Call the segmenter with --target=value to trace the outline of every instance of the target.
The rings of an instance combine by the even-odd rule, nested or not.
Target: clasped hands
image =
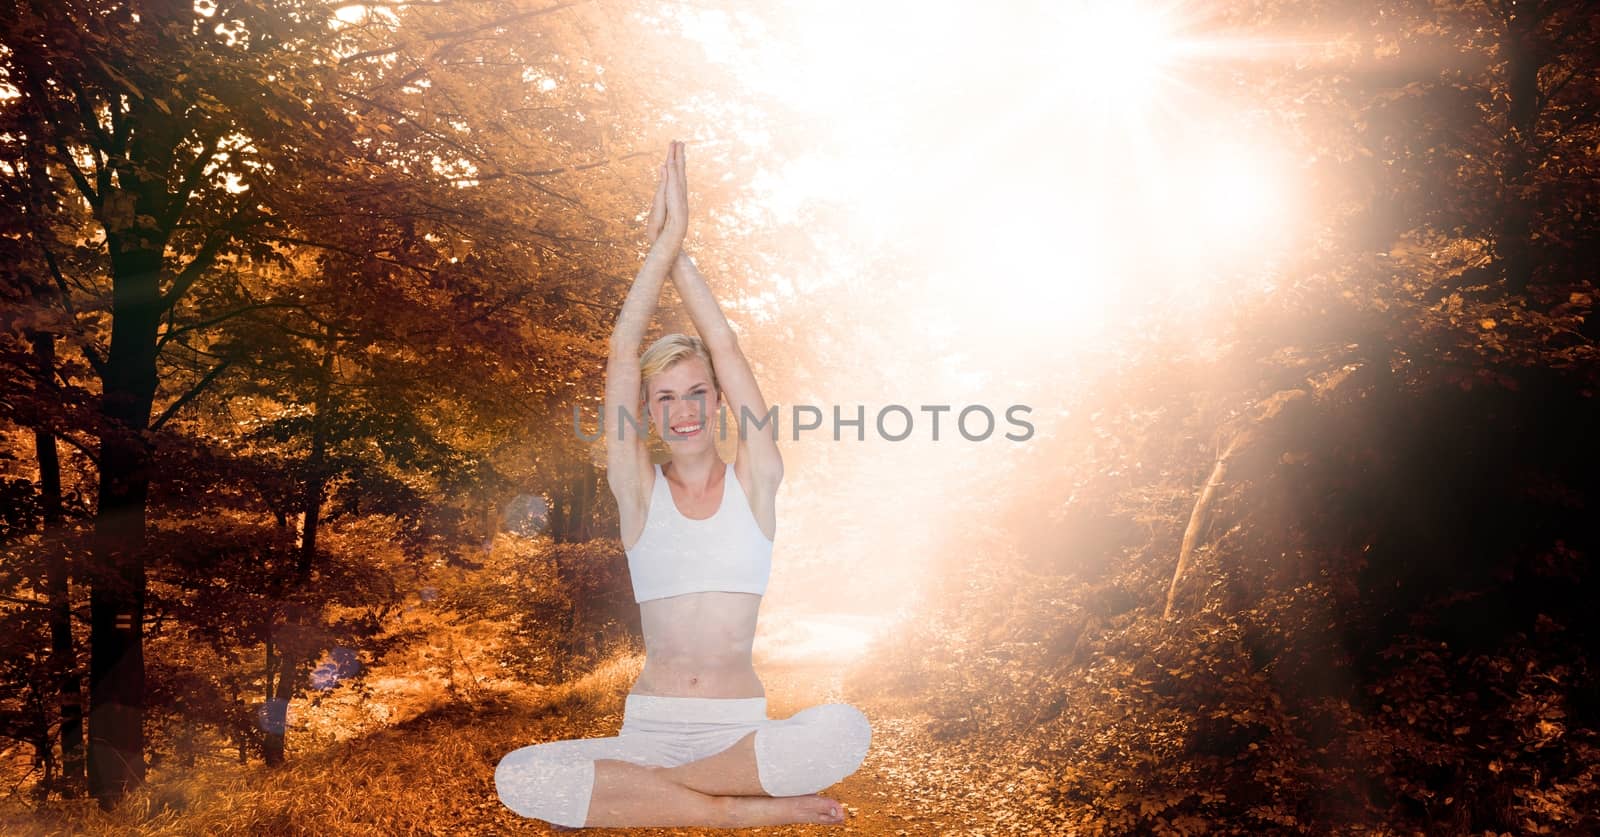
[[[658,244],[664,246],[670,261],[676,261],[687,231],[688,211],[684,142],[671,141],[665,162],[658,167],[658,184],[645,228],[647,239],[653,249]]]

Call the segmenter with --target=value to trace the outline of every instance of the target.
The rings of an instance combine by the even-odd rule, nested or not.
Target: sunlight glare
[[[1181,51],[1169,9],[1157,9],[1146,3],[1081,0],[1073,4],[1047,3],[1046,8],[1061,26],[1052,35],[1060,40],[1050,56],[1056,63],[1056,85],[1092,110],[1143,110],[1157,94]]]
[[[1208,156],[1210,162],[1197,167],[1199,186],[1192,198],[1195,205],[1206,205],[1210,209],[1200,217],[1218,234],[1230,235],[1237,239],[1253,238],[1269,224],[1283,207],[1277,181],[1269,173],[1264,162],[1254,150],[1238,145],[1214,149]]]
[[[337,20],[345,24],[357,25],[365,22],[369,12],[365,5],[344,5],[334,10],[334,15]]]
[[[1291,126],[1256,100],[1236,74],[1246,61],[1290,65],[1317,36],[1232,31],[1191,0],[1033,0],[978,6],[971,4],[776,0],[739,14],[677,10],[673,15],[712,60],[733,69],[749,95],[770,97],[782,118],[769,129],[774,137],[738,211],[745,218],[794,229],[794,240],[811,244],[790,276],[802,296],[825,291],[847,305],[858,286],[872,307],[842,320],[871,322],[871,333],[816,336],[819,357],[842,357],[897,384],[883,398],[927,398],[927,403],[1024,398],[1015,381],[1077,381],[1160,311],[1180,311],[1191,323],[1212,323],[1242,295],[1268,288],[1280,254],[1292,252],[1303,200]],[[974,475],[950,478],[956,457],[885,446],[827,478],[828,486],[855,485],[892,472],[904,507],[957,508]],[[918,554],[901,542],[886,546],[868,538],[841,552],[866,599],[898,600],[923,579],[917,558],[862,563],[861,555]],[[830,520],[812,536],[802,524],[790,548],[831,553]],[[840,396],[854,381],[842,368],[807,385]],[[762,321],[790,323],[786,296],[761,300]],[[818,501],[790,506],[795,515],[840,513]],[[1037,416],[1060,411],[1041,386]],[[874,507],[865,491],[838,508]],[[1001,482],[1002,457],[979,468]],[[931,549],[959,530],[926,533]],[[770,148],[800,149],[779,157]]]

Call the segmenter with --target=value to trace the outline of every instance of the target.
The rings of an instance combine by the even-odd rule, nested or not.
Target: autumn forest
[[[496,761],[528,743],[614,735],[647,655],[600,431],[611,332],[651,246],[646,217],[668,143],[688,149],[688,252],[703,271],[774,414],[785,469],[754,657],[774,718],[835,700],[865,711],[873,740],[861,768],[824,793],[843,804],[845,834],[1600,834],[1600,538],[1596,265],[1600,265],[1600,17],[1582,0],[1153,0],[972,4],[767,0],[17,0],[0,4],[0,826],[5,834],[547,834],[496,799]],[[662,293],[646,339],[696,330],[677,286]]]

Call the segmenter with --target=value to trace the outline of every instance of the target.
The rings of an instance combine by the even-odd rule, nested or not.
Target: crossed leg
[[[658,770],[661,774],[687,788],[720,798],[727,807],[724,815],[737,827],[802,823],[832,824],[843,822],[843,807],[833,800],[816,794],[780,797],[769,796],[761,784],[755,747],[756,732],[752,732],[721,752],[693,762]]]
[[[871,731],[867,717],[852,705],[834,703],[810,707],[786,719],[771,721],[716,754],[657,771],[686,788],[721,798],[739,825],[781,824],[787,822],[842,822],[842,806],[816,793],[853,773],[861,765],[870,743]]]
[[[670,780],[662,774],[667,768],[612,759],[596,759],[593,770],[593,786],[584,825],[589,827],[692,826],[731,827],[733,818],[728,798],[702,793]]]
[[[719,796],[767,796],[767,792],[761,784],[756,761],[755,742],[757,731],[752,731],[725,750],[707,757],[680,765],[661,769],[662,776],[683,786],[704,794]]]
[[[695,825],[729,828],[807,823],[832,825],[843,821],[843,809],[833,800],[816,795],[773,797],[762,795],[708,794],[678,782],[677,778],[708,780],[709,787],[724,781],[730,787],[741,786],[744,780],[755,783],[756,794],[763,794],[756,776],[752,733],[732,748],[701,760],[673,767],[638,765],[623,761],[602,759],[595,761],[595,778],[586,825],[607,827]],[[741,759],[736,752],[742,745],[750,772],[742,777]]]

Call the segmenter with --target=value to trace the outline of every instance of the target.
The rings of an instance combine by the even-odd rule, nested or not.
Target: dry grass
[[[81,834],[86,835],[351,835],[544,833],[547,826],[515,816],[498,801],[493,784],[493,768],[506,752],[533,741],[614,734],[625,693],[637,675],[643,658],[626,656],[613,659],[582,680],[543,689],[483,694],[475,700],[440,705],[396,726],[313,753],[291,754],[288,766],[274,771],[258,763],[206,765],[192,769],[152,771],[149,781],[111,813],[102,812],[91,801],[53,801],[35,808],[10,807],[0,811],[0,832],[17,835]]]

